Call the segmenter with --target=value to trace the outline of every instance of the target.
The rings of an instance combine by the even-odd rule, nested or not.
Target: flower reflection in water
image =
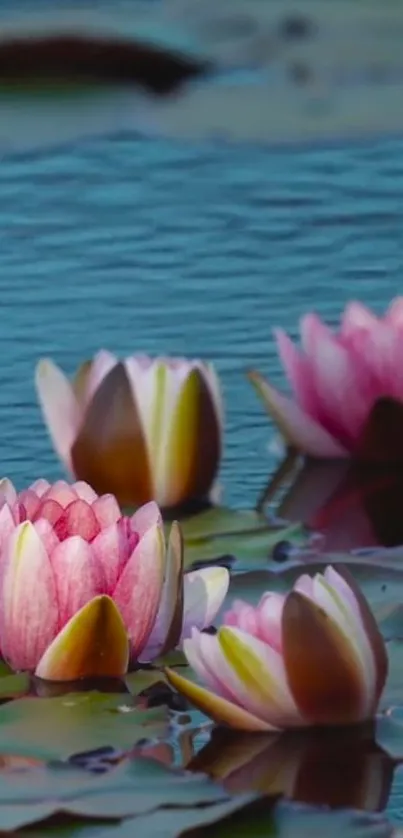
[[[260,509],[269,503],[274,503],[277,517],[290,521],[300,521],[313,530],[322,533],[321,549],[325,551],[353,550],[380,546],[393,547],[403,544],[403,520],[401,499],[403,495],[403,475],[399,469],[362,467],[343,461],[338,462],[306,460],[298,465],[296,458],[286,458],[266,487],[259,502]]]
[[[394,762],[375,742],[373,725],[367,724],[355,728],[302,731],[262,735],[236,733],[222,728],[215,729],[209,742],[188,764],[187,768],[195,772],[203,771],[216,780],[221,780],[230,793],[240,793],[250,790],[266,794],[281,794],[295,801],[338,808],[350,807],[370,811],[382,811],[387,804],[393,780]]]

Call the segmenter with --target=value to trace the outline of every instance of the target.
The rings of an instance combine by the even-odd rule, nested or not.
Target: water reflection
[[[203,771],[216,780],[222,780],[228,792],[239,793],[251,790],[267,794],[281,794],[295,801],[338,808],[350,807],[370,811],[382,811],[387,805],[394,774],[394,761],[375,743],[373,725],[344,729],[305,731],[269,735],[239,734],[219,728],[215,729],[209,742],[188,764],[187,768],[196,772]]]
[[[260,501],[260,506],[274,500],[277,516],[292,521],[301,521],[311,528],[324,534],[323,548],[330,551],[347,550],[378,546],[393,547],[403,544],[403,517],[402,513],[403,473],[400,469],[373,468],[355,465],[347,461],[328,462],[308,460],[301,464],[295,457],[288,457],[283,462],[266,488]],[[279,492],[283,492],[282,498],[276,501]],[[284,493],[284,486],[288,483],[288,487]],[[290,484],[290,475],[293,479]]]

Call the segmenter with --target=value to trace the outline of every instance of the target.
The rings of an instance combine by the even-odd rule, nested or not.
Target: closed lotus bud
[[[36,386],[43,413],[56,450],[69,471],[92,486],[99,493],[113,493],[122,506],[138,506],[153,499],[163,508],[173,507],[194,500],[208,499],[218,470],[221,453],[222,421],[222,404],[219,381],[212,366],[197,360],[155,358],[134,355],[121,362],[110,353],[102,351],[81,367],[72,384],[51,360],[42,360],[37,367]]]
[[[256,608],[238,600],[224,617],[224,624],[214,637],[194,629],[191,638],[184,641],[184,650],[190,664],[206,687],[197,684],[168,669],[167,674],[172,684],[201,710],[218,722],[249,731],[355,724],[372,718],[376,711],[386,678],[388,661],[384,642],[365,597],[345,568],[328,567],[323,574],[300,576],[290,594],[266,593]]]

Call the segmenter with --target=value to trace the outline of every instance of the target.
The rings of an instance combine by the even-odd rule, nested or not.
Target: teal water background
[[[88,140],[46,153],[3,159],[0,169],[0,283],[2,326],[0,333],[2,365],[0,457],[1,469],[21,487],[41,474],[53,479],[60,474],[36,401],[33,383],[34,362],[41,356],[51,356],[68,371],[102,346],[123,354],[138,351],[195,355],[214,359],[221,374],[226,398],[226,449],[221,476],[227,502],[240,506],[253,504],[275,462],[267,447],[273,432],[254,392],[244,377],[245,368],[256,365],[280,385],[285,384],[271,335],[272,326],[280,325],[296,336],[300,314],[313,308],[335,325],[343,304],[356,297],[380,311],[393,296],[403,292],[403,143],[397,140],[313,150],[272,151],[263,147],[126,138]]]

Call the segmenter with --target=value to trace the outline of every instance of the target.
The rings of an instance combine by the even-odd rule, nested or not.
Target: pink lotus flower
[[[172,670],[166,670],[170,683],[215,721],[246,730],[269,730],[293,727],[346,725],[369,719],[374,715],[386,680],[388,662],[384,642],[365,597],[345,569],[337,571],[329,566],[323,574],[301,576],[290,593],[284,596],[274,593],[265,594],[256,608],[238,601],[224,617],[224,624],[215,636],[193,630],[191,639],[185,641],[184,650],[190,664],[208,689],[191,682]]]
[[[148,660],[173,648],[190,633],[192,626],[205,627],[211,623],[227,592],[229,575],[224,568],[211,568],[183,576],[183,545],[179,525],[174,522],[166,545],[161,514],[157,505],[152,501],[141,508],[130,518],[123,516],[113,495],[97,496],[88,484],[81,482],[69,485],[62,480],[52,485],[41,479],[19,495],[9,480],[0,481],[0,647],[2,655],[14,669],[34,670],[38,676],[53,680],[71,680],[98,675],[119,676],[126,671],[130,658]]]
[[[339,332],[335,335],[314,313],[303,317],[300,324],[302,351],[298,350],[288,336],[279,328],[275,332],[279,354],[294,395],[293,401],[281,394],[259,372],[251,371],[249,376],[288,445],[310,456],[320,458],[341,458],[354,455],[362,459],[385,460],[396,457],[396,446],[400,443],[403,414],[403,377],[400,371],[400,358],[403,347],[403,298],[396,298],[383,318],[378,318],[358,302],[351,302],[344,311]]]
[[[109,352],[101,351],[79,369],[72,384],[51,360],[43,360],[37,365],[36,384],[43,413],[56,450],[70,473],[90,483],[99,493],[112,492],[123,506],[137,506],[153,499],[162,507],[172,507],[188,501],[205,499],[211,492],[220,461],[223,412],[219,381],[211,364],[179,358],[150,358],[143,356],[132,356],[121,362]]]

